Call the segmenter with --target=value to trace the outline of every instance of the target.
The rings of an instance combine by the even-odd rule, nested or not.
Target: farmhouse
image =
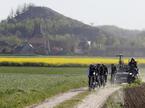
[[[18,54],[34,54],[35,53],[34,48],[32,45],[33,44],[28,43],[24,43],[24,44],[19,46],[14,49],[13,53]]]

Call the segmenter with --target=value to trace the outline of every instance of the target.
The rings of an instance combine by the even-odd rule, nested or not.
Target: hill
[[[10,14],[6,20],[1,21],[0,26],[0,38],[2,46],[0,49],[1,54],[2,53],[13,53],[18,54],[16,53],[40,54],[63,55],[77,54],[90,55],[99,55],[100,51],[104,51],[104,53],[106,56],[105,52],[108,49],[112,50],[113,49],[122,49],[127,48],[131,49],[144,48],[144,44],[143,43],[138,41],[142,41],[142,38],[137,40],[136,39],[137,36],[141,37],[145,36],[144,35],[143,31],[133,30],[127,30],[113,26],[101,26],[95,27],[85,24],[81,22],[67,17],[46,7],[42,7],[31,5],[27,5],[29,6],[23,5],[25,6],[20,9],[16,9],[18,10],[14,13],[14,12],[10,13]],[[27,46],[25,47],[21,47],[20,49],[20,46]],[[15,49],[19,49],[20,50],[15,50]],[[96,50],[99,51],[99,52],[96,52]],[[125,52],[127,51],[122,51]]]

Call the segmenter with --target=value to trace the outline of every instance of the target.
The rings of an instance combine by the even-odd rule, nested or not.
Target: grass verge
[[[123,95],[124,97],[123,90],[120,90],[114,93],[108,98],[106,102],[102,108],[123,108],[124,103],[124,99]]]
[[[73,108],[86,97],[89,93],[89,91],[84,91],[86,92],[83,92],[75,96],[70,99],[65,101],[54,107],[55,108]]]
[[[124,89],[133,88],[137,87],[143,84],[143,80],[142,82],[141,78],[137,78],[139,79],[136,79],[133,83],[124,85],[123,87]]]

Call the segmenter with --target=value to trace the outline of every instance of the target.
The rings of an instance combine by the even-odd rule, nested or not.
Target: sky
[[[127,29],[141,29],[139,30],[145,29],[145,0],[2,0],[4,1],[1,0],[0,7],[0,20],[6,19],[12,9],[16,11],[17,7],[22,5],[25,3],[32,3],[36,5],[37,6],[45,6],[50,8],[68,17],[70,17],[74,19],[76,19],[83,22],[87,24],[93,24],[94,26],[105,25],[113,25]]]

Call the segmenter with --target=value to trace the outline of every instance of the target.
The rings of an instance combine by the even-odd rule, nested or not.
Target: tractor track
[[[61,103],[67,100],[72,98],[74,96],[78,95],[78,94],[87,90],[87,88],[78,88],[80,89],[75,89],[68,91],[68,92],[57,95],[49,99],[47,99],[44,101],[38,104],[36,104],[25,108],[52,108]]]
[[[121,88],[120,86],[114,86],[108,85],[107,87],[103,88],[101,88],[87,96],[83,101],[83,102],[76,106],[75,108],[101,108],[104,104],[110,95],[114,94],[113,93]]]
[[[108,85],[107,86],[103,88],[99,88],[95,91],[91,92],[86,98],[82,100],[83,101],[74,107],[76,108],[99,108],[103,105],[104,105],[105,102],[110,95],[116,91],[120,89],[120,86],[116,86]],[[81,88],[77,89],[71,90],[65,93],[60,94],[49,99],[45,100],[45,101],[38,104],[36,104],[25,108],[52,108],[61,103],[72,98],[74,96],[78,95],[78,94],[88,90],[87,88]]]

